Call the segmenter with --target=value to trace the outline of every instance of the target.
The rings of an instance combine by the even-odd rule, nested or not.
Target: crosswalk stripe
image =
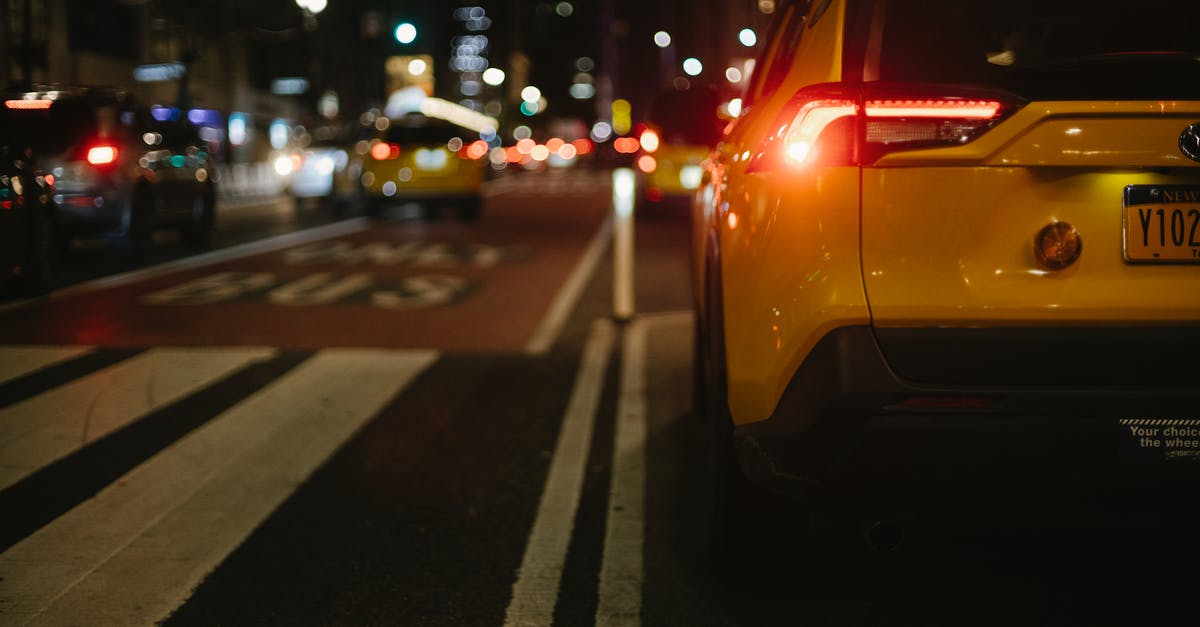
[[[186,600],[196,586],[335,450],[436,359],[436,352],[362,349],[326,349],[166,449],[85,502],[0,555],[0,613],[22,624],[150,624],[163,620]]]
[[[215,381],[253,361],[271,357],[273,348],[157,348],[147,352],[0,410],[0,490],[11,486],[40,468],[61,458],[145,415]]]
[[[7,346],[0,349],[0,384],[54,364],[76,357],[90,351],[92,347],[60,346],[53,347],[45,346]]]

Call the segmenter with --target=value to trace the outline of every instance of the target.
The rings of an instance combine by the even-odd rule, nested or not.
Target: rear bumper
[[[748,477],[775,491],[836,509],[892,500],[943,487],[961,492],[964,486],[1000,485],[1066,489],[1075,494],[1124,486],[1137,490],[1180,484],[1196,485],[1200,475],[1200,434],[1200,412],[1200,386],[1005,386],[915,384],[899,376],[887,366],[870,326],[838,328],[822,339],[798,369],[771,418],[735,428],[738,456]],[[1134,436],[1135,429],[1158,429],[1148,440]]]

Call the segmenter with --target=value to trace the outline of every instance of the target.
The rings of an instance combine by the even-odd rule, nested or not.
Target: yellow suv
[[[781,3],[745,95],[745,109],[707,160],[705,181],[694,203],[694,288],[696,296],[698,373],[709,415],[721,438],[717,492],[719,534],[753,533],[738,510],[746,492],[762,487],[824,507],[894,498],[897,484],[1002,478],[1015,484],[1114,485],[1149,478],[1158,486],[1195,476],[1200,467],[1200,44],[1200,3],[1147,1],[1127,11],[1098,10],[1088,2],[986,3],[955,0],[815,0]]]

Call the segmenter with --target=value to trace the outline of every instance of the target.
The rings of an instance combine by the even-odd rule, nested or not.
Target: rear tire
[[[155,212],[153,196],[148,189],[142,188],[136,194],[131,209],[127,236],[130,255],[134,261],[140,263],[149,259],[152,253],[155,228]]]
[[[809,528],[809,511],[803,504],[774,494],[747,478],[738,459],[733,423],[728,403],[724,349],[722,299],[718,268],[710,268],[706,284],[704,327],[697,332],[698,358],[704,360],[696,366],[696,377],[703,380],[703,390],[696,396],[709,427],[711,471],[711,507],[707,542],[711,565],[718,580],[737,588],[758,587],[778,565],[774,559],[780,547],[792,544],[806,536]]]
[[[35,210],[32,215],[31,229],[27,258],[23,268],[23,273],[17,284],[18,290],[24,294],[35,295],[42,295],[53,289],[57,277],[58,255],[58,242],[51,209],[47,207]]]
[[[204,192],[195,198],[193,202],[193,211],[189,223],[181,229],[181,234],[185,242],[192,246],[207,247],[211,242],[211,237],[215,224],[215,198],[211,188],[206,188]]]
[[[480,219],[482,211],[482,199],[477,196],[463,200],[459,203],[458,212],[461,219],[465,221],[476,221]]]

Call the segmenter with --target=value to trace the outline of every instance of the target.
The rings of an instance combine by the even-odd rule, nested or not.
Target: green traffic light
[[[413,24],[407,22],[403,22],[396,26],[394,33],[395,39],[402,44],[409,44],[416,40],[417,30]]]

